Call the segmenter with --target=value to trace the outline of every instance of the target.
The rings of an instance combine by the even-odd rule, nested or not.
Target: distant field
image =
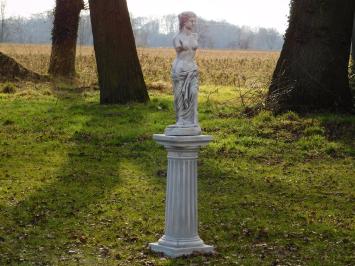
[[[200,68],[200,73],[201,83],[205,85],[252,87],[263,87],[267,86],[279,55],[279,52],[244,51],[226,50],[198,50],[197,60]],[[175,56],[174,50],[165,48],[154,49],[150,48],[140,48],[138,52],[146,81],[147,83],[158,82],[163,82],[170,83],[170,72],[172,61]],[[21,63],[32,70],[44,74],[47,72],[51,48],[50,45],[30,45],[8,44],[0,44],[0,50],[16,59]],[[93,47],[83,46],[79,46],[77,50],[77,69],[79,82],[84,85],[89,85],[97,82],[95,59]]]

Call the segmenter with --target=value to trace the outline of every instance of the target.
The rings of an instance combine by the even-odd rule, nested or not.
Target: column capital
[[[212,136],[207,135],[187,136],[168,136],[164,134],[153,134],[153,139],[158,143],[162,145],[169,150],[169,149],[180,150],[191,150],[189,151],[197,150],[201,147],[206,145],[213,140]]]

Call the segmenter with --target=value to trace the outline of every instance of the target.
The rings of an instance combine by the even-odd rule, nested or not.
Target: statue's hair
[[[184,12],[178,15],[179,23],[179,29],[182,30],[184,26],[185,23],[192,17],[197,18],[197,16],[194,12],[188,11],[186,12]]]

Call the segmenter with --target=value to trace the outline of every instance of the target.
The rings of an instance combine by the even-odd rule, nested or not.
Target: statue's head
[[[197,17],[195,13],[194,12],[186,11],[188,12],[184,12],[180,14],[179,13],[178,19],[179,17],[179,29],[182,30],[187,22],[191,20],[189,19],[194,19],[196,22]]]

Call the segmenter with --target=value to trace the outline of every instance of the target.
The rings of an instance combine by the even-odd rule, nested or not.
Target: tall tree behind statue
[[[267,101],[268,105],[276,112],[291,110],[299,112],[306,112],[323,110],[340,111],[350,111],[353,107],[351,91],[349,86],[348,73],[349,53],[350,49],[355,2],[354,0],[292,0],[289,27],[286,33],[284,45],[274,73]]]
[[[352,48],[351,52],[352,64],[352,75],[355,75],[355,11],[354,14],[353,24],[352,41]]]
[[[75,75],[75,66],[76,48],[80,13],[84,6],[83,0],[56,0],[56,5],[54,13],[54,21],[52,33],[52,49],[48,73],[54,77],[58,77],[73,78]]]
[[[149,100],[147,91],[138,57],[126,0],[89,0],[91,20],[94,40],[94,46],[97,64],[99,84],[100,86],[100,102],[103,104],[124,104],[130,102],[145,102]]]

